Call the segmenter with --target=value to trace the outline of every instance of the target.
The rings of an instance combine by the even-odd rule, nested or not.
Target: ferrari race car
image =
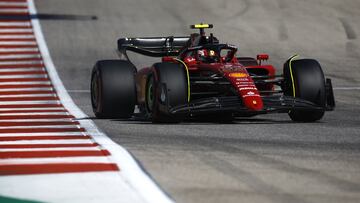
[[[274,67],[264,62],[270,57],[266,54],[259,54],[256,58],[236,56],[237,46],[222,43],[212,34],[206,35],[204,29],[214,27],[210,24],[191,25],[191,29],[199,29],[200,33],[195,33],[185,37],[172,37],[120,38],[117,43],[120,60],[99,60],[94,66],[91,79],[91,100],[94,113],[99,118],[129,118],[133,116],[136,104],[139,110],[138,114],[155,122],[179,122],[188,118],[216,117],[220,120],[231,120],[235,117],[246,117],[269,113],[287,113],[293,121],[302,122],[313,122],[321,119],[326,111],[334,109],[335,104],[331,80],[325,78],[320,64],[315,59],[299,59],[297,55],[290,57],[284,64],[282,74],[276,76]],[[161,61],[141,69],[136,68],[127,56],[127,50],[148,56],[161,58]]]

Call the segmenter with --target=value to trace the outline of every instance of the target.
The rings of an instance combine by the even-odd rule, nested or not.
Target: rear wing
[[[173,56],[177,56],[182,49],[187,45],[188,45],[190,37],[176,37],[171,36],[167,37],[155,37],[133,38],[122,38],[118,39],[118,50],[121,55],[127,56],[126,51],[129,50],[141,54],[148,56],[154,57]]]

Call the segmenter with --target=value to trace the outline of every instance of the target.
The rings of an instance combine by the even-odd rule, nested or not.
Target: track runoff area
[[[36,10],[32,0],[0,0],[0,202],[24,201],[41,202],[172,202],[142,170],[136,162],[126,150],[109,139],[105,134],[101,133],[95,125],[71,100],[58,76],[42,34],[39,22],[36,18]]]

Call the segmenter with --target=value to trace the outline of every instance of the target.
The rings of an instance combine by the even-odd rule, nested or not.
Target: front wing
[[[289,112],[291,110],[300,110],[298,109],[307,110],[330,110],[330,108],[321,107],[311,102],[301,99],[288,96],[280,95],[282,96],[266,96],[262,97],[264,105],[263,109],[259,111],[253,111],[248,109],[243,105],[242,100],[238,96],[224,97],[215,97],[193,101],[188,104],[169,108],[169,114],[205,114],[212,113],[231,112],[239,116],[245,116],[250,115],[263,114],[272,112],[285,113]]]
[[[242,99],[238,96],[212,97],[203,99],[193,100],[187,104],[176,106],[169,106],[168,100],[166,84],[159,85],[157,92],[164,92],[166,96],[161,98],[165,99],[159,102],[160,110],[167,114],[174,115],[196,115],[216,113],[232,113],[237,116],[249,116],[270,113],[286,113],[292,110],[300,110],[323,111],[332,111],[335,107],[335,103],[332,85],[330,79],[327,79],[326,84],[326,102],[325,106],[320,106],[312,102],[303,99],[281,94],[275,95],[267,95],[261,96],[265,107],[259,111],[250,110],[243,105]]]

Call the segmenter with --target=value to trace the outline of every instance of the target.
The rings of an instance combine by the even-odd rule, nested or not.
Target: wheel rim
[[[153,78],[151,75],[148,80],[146,96],[146,102],[147,106],[146,104],[148,110],[150,111],[148,112],[152,112],[153,107],[154,103],[154,93]]]

